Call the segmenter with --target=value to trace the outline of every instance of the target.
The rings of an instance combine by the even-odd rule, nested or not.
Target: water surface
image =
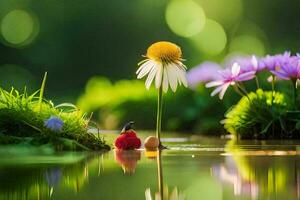
[[[145,193],[151,193],[153,199],[160,192],[172,199],[175,195],[181,198],[194,200],[203,199],[215,200],[254,199],[283,199],[287,200],[300,199],[300,142],[294,141],[287,141],[281,142],[277,141],[259,142],[247,141],[239,142],[216,138],[193,137],[164,138],[164,142],[170,148],[161,152],[161,158],[158,152],[147,152],[143,150],[131,151],[111,151],[104,153],[65,153],[55,154],[45,151],[35,150],[27,152],[24,148],[20,151],[4,148],[0,150],[1,157],[0,162],[0,199],[85,199],[121,200],[125,199],[136,200],[145,199]]]

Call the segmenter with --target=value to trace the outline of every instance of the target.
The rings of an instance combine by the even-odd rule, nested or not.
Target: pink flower
[[[234,85],[236,82],[240,82],[250,80],[254,78],[255,76],[256,71],[255,70],[246,72],[242,72],[241,69],[240,65],[238,63],[234,63],[231,68],[232,69],[227,69],[220,71],[221,77],[221,79],[219,80],[210,82],[206,84],[206,87],[216,87],[212,93],[211,92],[211,96],[214,96],[219,93],[219,98],[222,99],[226,91],[230,85]]]

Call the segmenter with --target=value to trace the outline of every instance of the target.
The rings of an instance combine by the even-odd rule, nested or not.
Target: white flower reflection
[[[253,181],[246,180],[240,175],[238,170],[234,162],[231,158],[232,157],[226,157],[226,165],[222,164],[215,166],[212,167],[212,173],[215,177],[228,185],[229,184],[233,186],[234,195],[237,196],[244,195],[244,194],[248,195],[253,199],[257,199],[259,191],[259,189],[258,184]]]

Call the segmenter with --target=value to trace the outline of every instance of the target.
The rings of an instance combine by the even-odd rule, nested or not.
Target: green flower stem
[[[236,85],[237,84],[233,85],[233,87],[236,93],[240,95],[242,98],[244,95],[239,89]]]
[[[297,79],[292,79],[293,89],[293,98],[294,108],[296,111],[296,107],[297,93],[297,86],[296,88]]]
[[[272,87],[271,102],[271,109],[272,115],[274,115],[273,112],[274,114],[273,107],[274,96],[275,90],[275,77],[272,73],[272,85],[271,83]],[[275,135],[275,125],[276,124],[272,123],[272,134],[274,138]]]
[[[260,86],[259,81],[257,76],[255,76],[255,80],[257,88],[258,89],[260,89]]]
[[[158,93],[158,97],[157,112],[157,116],[156,131],[156,135],[159,141],[159,147],[163,146],[161,144],[160,136],[161,134],[161,129],[162,113],[162,106],[163,96],[162,85],[159,89]]]
[[[163,187],[163,174],[162,165],[161,154],[161,150],[158,150],[157,160],[158,178],[158,182],[159,192],[161,199],[162,200],[163,200],[164,195],[163,192],[164,192]]]
[[[237,92],[238,91],[243,94],[245,95],[249,102],[249,103],[253,105],[253,108],[254,112],[258,113],[258,112],[255,107],[255,106],[249,96],[247,90],[238,83],[236,83],[237,88]]]
[[[271,101],[271,105],[273,105],[274,96],[275,88],[275,77],[276,76],[272,75],[272,92]]]
[[[241,89],[245,90],[243,91],[246,92],[248,94],[249,93],[246,88],[243,82],[239,82],[239,87],[240,85]]]
[[[244,88],[238,83],[236,83],[237,87],[240,91],[241,92],[246,96],[250,103],[252,103],[250,98],[249,98],[247,90]]]

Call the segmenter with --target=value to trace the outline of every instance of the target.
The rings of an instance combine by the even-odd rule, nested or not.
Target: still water
[[[54,154],[45,150],[38,149],[30,150],[26,149],[4,148],[0,149],[0,199],[57,199],[61,200],[78,199],[86,200],[91,199],[114,200],[142,200],[147,198],[152,200],[159,199],[162,194],[164,199],[209,200],[278,199],[291,200],[300,199],[300,142],[290,141],[280,142],[240,142],[216,138],[180,137],[176,138],[165,138],[164,143],[170,148],[161,152],[147,152],[143,150],[131,151],[111,151],[103,153],[66,153]]]

